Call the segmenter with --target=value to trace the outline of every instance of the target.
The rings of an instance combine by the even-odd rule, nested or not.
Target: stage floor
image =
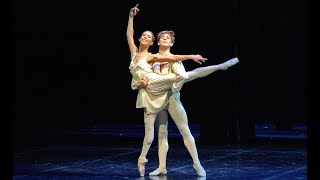
[[[192,169],[192,160],[187,150],[183,144],[182,137],[172,129],[169,128],[169,149],[167,161],[167,166],[168,174],[164,176],[148,176],[147,174],[157,168],[158,164],[157,151],[157,140],[154,141],[148,155],[149,162],[146,164],[146,177],[139,177],[137,169],[137,159],[141,149],[143,134],[135,132],[140,132],[142,126],[136,127],[129,125],[100,126],[96,125],[95,127],[64,130],[55,130],[55,132],[48,132],[51,136],[45,141],[13,148],[14,149],[13,160],[13,179],[67,179],[82,180],[99,179],[103,180],[112,179],[127,180],[134,179],[141,180],[146,179],[172,180],[237,179],[251,179],[264,180],[279,179],[283,180],[302,179],[307,179],[307,154],[306,141],[302,139],[277,141],[262,139],[252,142],[244,144],[198,144],[198,152],[201,162],[207,173],[207,177],[197,177],[196,171]],[[197,142],[199,136],[198,127],[192,124],[192,131]]]

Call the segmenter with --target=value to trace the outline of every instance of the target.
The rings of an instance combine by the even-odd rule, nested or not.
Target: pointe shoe
[[[151,176],[166,175],[167,174],[167,170],[165,169],[161,169],[161,171],[158,167],[157,169],[149,173],[150,177]]]
[[[206,172],[202,166],[200,166],[200,169],[196,169],[195,165],[193,165],[193,167],[196,171],[198,176],[201,177],[206,177]]]
[[[239,61],[237,57],[235,58],[234,58],[225,62],[221,64],[221,68],[222,70],[226,70],[230,67],[238,63]]]
[[[139,174],[142,178],[145,174],[145,166],[148,161],[148,159],[144,158],[140,158],[142,159],[138,159],[138,168]]]

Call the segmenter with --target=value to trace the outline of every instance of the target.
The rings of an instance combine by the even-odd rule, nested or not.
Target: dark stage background
[[[241,62],[225,71],[219,71],[207,77],[185,84],[181,92],[181,99],[187,111],[190,122],[199,123],[201,128],[201,137],[205,140],[210,136],[210,142],[218,141],[247,139],[254,136],[254,127],[256,122],[267,122],[276,124],[277,128],[284,130],[290,129],[293,123],[307,123],[308,106],[307,25],[307,1],[297,0],[239,1],[235,0],[199,1],[188,2],[176,1],[85,1],[66,0],[62,1],[14,0],[13,4],[14,56],[15,67],[14,90],[14,112],[13,131],[15,144],[45,140],[48,134],[42,129],[53,128],[70,128],[99,123],[143,123],[143,110],[135,108],[136,92],[130,89],[131,76],[128,68],[130,57],[125,36],[129,9],[139,2],[140,13],[135,17],[135,33],[136,41],[144,30],[150,30],[155,33],[166,29],[175,31],[177,40],[171,52],[178,54],[198,53],[209,59],[203,66],[221,63],[236,56]],[[184,61],[187,71],[200,66],[191,61]],[[153,47],[152,52],[156,52],[157,47]]]

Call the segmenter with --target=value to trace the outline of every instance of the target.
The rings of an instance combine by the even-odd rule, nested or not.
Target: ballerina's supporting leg
[[[223,63],[216,65],[214,65],[202,67],[197,68],[191,71],[188,71],[187,73],[189,77],[189,78],[184,81],[187,82],[191,81],[195,79],[204,77],[218,70],[225,70],[239,62],[238,58],[234,58],[232,59],[227,61]]]
[[[148,161],[148,160],[146,157],[153,141],[154,139],[154,125],[156,117],[156,114],[146,114],[145,112],[144,116],[145,134],[144,138],[143,143],[142,149],[140,155],[138,159],[138,169],[140,177],[145,175],[145,166]]]

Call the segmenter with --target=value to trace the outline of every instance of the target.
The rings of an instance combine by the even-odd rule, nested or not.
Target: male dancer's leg
[[[153,175],[154,176],[159,175],[163,175],[167,174],[166,165],[167,153],[169,148],[168,139],[168,112],[167,110],[163,110],[158,113],[155,124],[156,124],[156,130],[158,133],[158,150],[159,166],[157,169],[149,173],[149,175]]]
[[[183,138],[184,144],[192,158],[193,162],[193,166],[194,168],[197,172],[198,176],[206,176],[206,173],[200,162],[195,142],[195,140],[189,128],[187,114],[181,102],[180,101],[180,94],[179,92],[177,93],[172,93],[174,94],[169,97],[169,103],[168,110],[173,120],[177,126],[179,131],[181,134]]]

